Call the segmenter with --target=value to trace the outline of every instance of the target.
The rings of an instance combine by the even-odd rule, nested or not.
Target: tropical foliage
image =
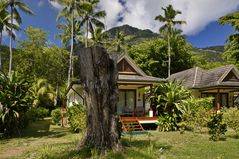
[[[223,118],[224,122],[228,125],[227,126],[235,131],[235,136],[238,137],[239,133],[239,112],[238,108],[234,108],[236,107],[232,108],[223,108]]]
[[[174,29],[175,25],[185,24],[187,22],[183,21],[175,20],[176,16],[179,14],[181,14],[181,12],[177,10],[174,10],[173,6],[171,5],[170,5],[165,8],[162,7],[163,12],[164,10],[164,15],[159,15],[155,17],[155,20],[159,20],[157,21],[162,22],[165,24],[158,30],[165,36],[163,37],[167,40],[167,44],[168,62],[168,78],[171,74],[171,42],[172,38],[174,38],[181,33],[177,31],[179,30]]]
[[[7,76],[3,74],[0,75],[0,99],[1,103],[0,110],[0,131],[5,133],[9,135],[18,134],[20,135],[20,128],[24,126],[21,122],[24,117],[24,115],[30,107],[32,103],[32,95],[30,91],[29,92],[30,84],[26,79],[19,77],[18,77],[15,72],[10,78]]]
[[[157,38],[157,39],[148,40],[132,46],[131,47],[128,51],[130,55],[135,61],[147,74],[152,75],[156,77],[162,77],[164,78],[168,76],[168,72],[167,74],[168,68],[167,61],[168,57],[167,52],[167,41],[164,39]],[[173,66],[171,69],[171,73],[175,73],[192,67],[194,63],[192,56],[190,52],[191,48],[190,44],[186,43],[185,39],[181,36],[180,36],[176,39],[172,40],[171,45],[172,46],[171,50],[173,50],[171,57],[172,61],[171,65]]]
[[[81,11],[79,8],[78,12],[81,17],[82,17],[81,23],[82,27],[84,24],[86,27],[86,34],[85,43],[85,47],[88,47],[88,41],[89,33],[90,31],[93,35],[97,27],[104,29],[105,28],[104,23],[99,20],[100,18],[104,18],[106,16],[106,12],[102,10],[97,9],[97,6],[100,1],[98,0],[87,0],[82,2]]]
[[[60,109],[55,109],[51,111],[51,115],[53,124],[59,124],[61,120],[62,116],[61,111]]]
[[[19,13],[18,9],[20,9],[22,12],[32,15],[34,14],[32,10],[24,3],[23,4],[22,0],[4,0],[4,5],[5,3],[6,7],[9,7],[10,9],[10,17],[11,15],[10,19],[11,23],[10,30],[10,42],[9,46],[10,50],[9,67],[9,76],[11,75],[12,67],[12,61],[13,57],[12,46],[13,30],[14,29],[13,26],[14,22],[13,24],[14,19],[16,21],[18,25],[22,23],[22,19]]]
[[[223,138],[227,130],[227,126],[225,122],[223,120],[223,114],[221,113],[217,114],[211,114],[210,119],[207,125],[209,130],[210,140],[216,141]]]
[[[70,125],[73,132],[77,132],[82,131],[86,128],[86,111],[84,106],[80,104],[75,104],[75,105],[69,108],[67,114],[69,122]]]
[[[228,42],[226,46],[225,47],[225,58],[234,61],[234,60],[238,61],[239,59],[239,33],[238,35],[239,27],[239,11],[223,16],[219,19],[219,22],[223,25],[228,24],[235,28],[235,33],[230,35],[228,38],[227,42]]]
[[[183,100],[181,104],[182,120],[179,124],[181,132],[182,131],[187,130],[191,130],[195,132],[202,132],[203,128],[207,126],[208,121],[209,121],[212,110],[213,102],[212,104],[213,98],[209,97],[210,98],[197,98],[191,97],[193,98],[190,98]]]
[[[38,28],[28,27],[25,31],[26,36],[26,40],[19,41],[18,40],[19,44],[17,48],[15,56],[14,55],[15,60],[14,64],[16,69],[19,73],[23,74],[26,78],[29,78],[33,80],[40,79],[46,79],[55,89],[58,85],[60,87],[64,85],[67,79],[68,61],[69,54],[64,48],[60,48],[55,46],[48,47],[47,38],[48,37],[46,32]]]
[[[27,111],[26,115],[28,119],[28,120],[32,121],[36,122],[35,121],[39,120],[43,120],[44,118],[49,116],[49,109],[43,108],[44,107],[39,107],[37,108],[33,107],[28,111]]]
[[[169,130],[174,130],[178,128],[178,127],[177,123],[181,121],[182,117],[182,112],[183,114],[182,107],[182,101],[190,97],[190,92],[185,88],[179,84],[175,81],[169,81],[171,82],[159,84],[156,88],[155,87],[154,94],[155,94],[151,99],[157,103],[158,114],[160,115],[159,120],[159,124],[161,119],[161,118],[166,120],[170,122],[169,125],[171,127],[167,129]],[[167,130],[165,127],[163,130]],[[166,123],[168,124],[169,123],[165,122]]]
[[[54,106],[55,93],[52,86],[48,83],[46,79],[37,79],[33,84],[31,88],[31,90],[34,96],[33,107],[44,107],[51,110],[55,107]]]

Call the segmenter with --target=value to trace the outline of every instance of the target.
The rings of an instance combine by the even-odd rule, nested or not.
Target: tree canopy
[[[227,45],[225,47],[225,52],[224,57],[228,60],[237,61],[238,63],[239,59],[239,26],[239,11],[223,16],[219,19],[220,24],[224,25],[227,24],[231,25],[235,29],[235,33],[230,35],[229,36],[227,40]]]
[[[168,70],[167,61],[168,56],[167,55],[167,42],[165,39],[157,38],[156,39],[148,40],[132,46],[129,50],[129,53],[131,56],[142,69],[148,74],[153,76],[166,78],[168,76],[167,71]],[[178,38],[173,41],[172,42],[172,55],[171,53],[172,61],[172,73],[175,73],[192,67],[193,65],[192,55],[190,54],[191,46],[190,44],[186,43],[185,39],[181,36],[178,37]]]

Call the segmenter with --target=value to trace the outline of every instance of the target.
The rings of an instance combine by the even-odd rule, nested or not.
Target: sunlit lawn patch
[[[199,133],[186,132],[182,134],[179,132],[163,132],[151,131],[148,133],[128,135],[130,134],[125,134],[122,139],[122,143],[125,149],[121,152],[114,152],[110,151],[103,155],[99,155],[96,149],[85,148],[79,151],[76,150],[77,145],[81,137],[81,134],[71,133],[70,129],[61,127],[56,125],[50,125],[50,120],[44,120],[36,123],[32,123],[24,133],[22,138],[16,138],[1,140],[0,143],[0,158],[17,158],[52,159],[59,159],[57,158],[66,159],[71,158],[75,159],[86,158],[119,159],[156,159],[162,157],[179,159],[182,158],[201,158],[205,159],[228,158],[233,159],[239,158],[239,154],[237,153],[239,145],[239,139],[234,138],[232,130],[226,133],[227,137],[226,141],[216,141],[218,142],[209,141],[209,137],[206,132],[201,134]],[[37,133],[40,129],[41,131]]]

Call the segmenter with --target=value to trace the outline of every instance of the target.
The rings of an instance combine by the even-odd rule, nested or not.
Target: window
[[[120,114],[126,114],[134,111],[136,104],[136,90],[119,90],[119,97],[118,95],[119,100],[117,106],[117,112]]]

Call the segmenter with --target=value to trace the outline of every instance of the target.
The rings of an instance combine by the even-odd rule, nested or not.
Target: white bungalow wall
[[[67,106],[70,107],[74,105],[75,104],[83,104],[83,100],[77,93],[81,94],[82,96],[83,94],[83,90],[81,86],[79,85],[73,85],[73,89],[70,89],[70,90],[67,95]]]

